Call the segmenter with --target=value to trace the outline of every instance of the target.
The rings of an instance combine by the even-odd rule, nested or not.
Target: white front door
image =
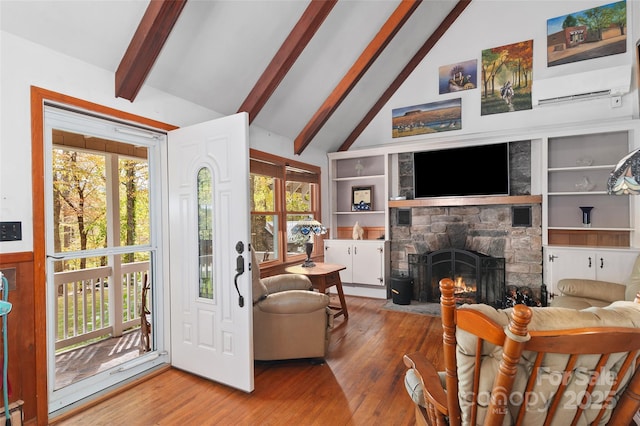
[[[175,367],[247,392],[254,390],[252,331],[252,316],[249,243],[250,238],[248,114],[242,113],[169,132],[168,150],[170,251],[171,357]]]

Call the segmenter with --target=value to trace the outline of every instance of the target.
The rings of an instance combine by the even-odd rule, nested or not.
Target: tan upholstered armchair
[[[329,299],[327,295],[312,291],[311,281],[305,275],[283,274],[261,279],[259,265],[252,249],[253,326],[254,360],[264,361],[306,358],[321,359],[325,357],[329,339],[329,331],[332,324],[332,317],[328,309]]]
[[[597,280],[569,278],[565,278],[558,281],[557,288],[560,294],[554,297],[550,305],[553,307],[563,307],[577,309],[585,309],[593,306],[600,307],[606,306],[613,302],[621,300],[633,301],[635,297],[640,291],[640,254],[635,262],[630,275],[623,283],[616,283]]]
[[[420,353],[405,355],[405,363],[409,368],[405,376],[405,385],[415,405],[417,423],[431,425],[493,425],[629,425],[640,404],[640,302],[617,301],[604,308],[595,307],[583,310],[560,308],[532,308],[522,305],[500,311],[483,304],[455,306],[453,280],[444,279],[440,282],[443,330],[443,347],[445,371],[440,372]]]

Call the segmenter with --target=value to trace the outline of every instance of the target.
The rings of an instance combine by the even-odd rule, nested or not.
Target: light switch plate
[[[22,240],[21,222],[0,222],[0,241],[17,241]]]

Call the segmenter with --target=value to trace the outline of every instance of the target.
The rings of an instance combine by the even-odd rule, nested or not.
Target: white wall
[[[134,103],[115,97],[114,73],[74,59],[5,32],[0,32],[0,215],[0,221],[22,221],[22,241],[0,243],[0,253],[33,251],[31,181],[31,146],[30,87],[35,86],[141,116],[181,127],[217,118],[220,114],[146,86],[142,87]],[[289,156],[293,149],[293,142],[251,125],[250,133],[251,147],[278,155]],[[326,169],[326,154],[309,148],[298,160],[318,165]]]
[[[590,122],[626,118],[638,118],[638,90],[623,97],[623,107],[612,109],[606,99],[480,117],[480,89],[439,96],[437,80],[438,67],[476,58],[480,64],[481,50],[530,39],[534,40],[534,79],[573,74],[581,71],[635,63],[635,45],[640,35],[640,0],[628,0],[628,53],[546,68],[546,19],[600,5],[608,1],[474,0],[432,51],[422,62],[357,140],[352,149],[378,145],[429,142],[433,137],[426,136],[392,139],[391,134],[391,109],[432,102],[460,96],[463,104],[463,127],[462,131],[438,133],[437,138],[454,140],[461,135],[483,134],[513,129],[524,129],[582,121]],[[204,108],[146,86],[142,88],[134,103],[114,97],[114,73],[60,54],[4,32],[0,32],[0,221],[22,221],[23,241],[0,243],[0,254],[33,250],[31,188],[31,173],[30,86],[36,86],[178,126],[184,126],[220,117],[219,113]],[[293,149],[292,141],[263,129],[251,126],[251,147],[282,156],[289,156]],[[298,160],[321,166],[323,170],[323,187],[328,188],[325,154],[309,146]],[[323,217],[328,218],[327,190],[323,193]],[[637,88],[635,67],[632,87]]]
[[[447,139],[454,140],[461,135],[482,134],[488,132],[498,132],[510,129],[523,130],[573,123],[638,118],[639,104],[637,86],[637,64],[632,71],[632,93],[623,96],[621,108],[611,108],[609,98],[551,106],[535,107],[531,110],[481,116],[480,111],[481,88],[439,95],[438,76],[439,67],[475,59],[480,67],[482,50],[533,39],[533,78],[535,91],[535,80],[568,75],[615,66],[636,64],[636,43],[640,37],[640,0],[627,0],[627,21],[628,29],[626,53],[551,67],[547,67],[546,40],[548,19],[614,2],[605,0],[595,1],[546,1],[514,0],[510,1],[474,0],[456,21],[355,142],[351,149],[363,148],[379,145],[391,144],[395,147],[405,143],[429,143],[434,139]],[[392,138],[391,131],[392,109],[440,101],[462,97],[462,130],[410,137]],[[478,84],[482,77],[478,72]]]

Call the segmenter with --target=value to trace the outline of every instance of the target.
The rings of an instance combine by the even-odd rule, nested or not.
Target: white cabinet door
[[[325,250],[324,259],[324,263],[339,264],[346,266],[345,270],[340,271],[340,278],[343,283],[352,283],[352,242],[347,240],[325,240],[324,243]]]
[[[630,275],[635,261],[639,254],[639,251],[635,250],[614,250],[610,251],[597,251],[596,279],[604,281],[617,282],[619,283],[625,281]]]
[[[385,248],[386,242],[381,240],[324,240],[325,254],[324,259],[325,263],[339,264],[346,266],[346,270],[340,271],[341,280],[343,283],[385,286],[386,257],[388,250]]]
[[[557,294],[556,285],[561,278],[574,278],[593,279],[620,283],[629,277],[634,263],[640,251],[636,249],[611,249],[579,248],[567,248],[545,247],[545,283],[550,294]]]
[[[384,241],[363,241],[354,243],[352,251],[353,256],[352,271],[352,283],[376,285],[384,285]]]

